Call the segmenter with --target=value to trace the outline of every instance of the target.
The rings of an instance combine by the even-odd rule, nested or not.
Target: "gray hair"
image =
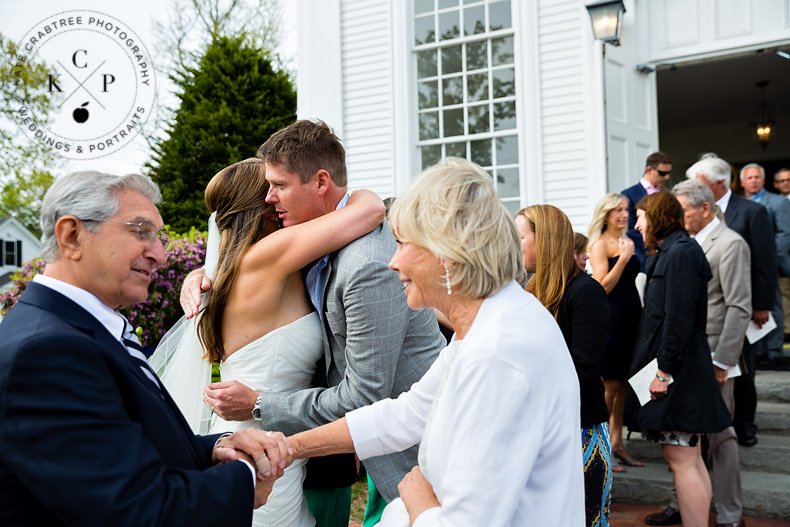
[[[672,191],[675,195],[682,195],[686,197],[687,204],[694,208],[699,208],[703,203],[707,202],[711,206],[711,210],[716,210],[716,200],[711,190],[701,181],[697,179],[689,179],[675,185]]]
[[[790,172],[790,168],[787,167],[783,167],[776,171],[774,175],[774,181],[778,175],[779,174],[783,172]]]
[[[55,233],[55,226],[58,220],[65,216],[73,216],[80,219],[107,220],[119,210],[118,194],[126,190],[136,191],[146,197],[155,205],[161,201],[161,194],[157,186],[149,177],[137,174],[118,176],[92,171],[77,171],[56,179],[44,197],[40,218],[42,249],[42,256],[46,262],[53,262],[59,255],[59,249]],[[86,224],[86,228],[92,231],[97,228],[97,224]]]
[[[447,158],[437,164],[423,171],[393,203],[389,213],[389,220],[394,234],[400,241],[413,243],[428,250],[441,260],[455,261],[450,270],[450,280],[454,292],[468,298],[487,298],[515,279],[524,286],[526,281],[520,237],[516,224],[498,196],[491,176],[475,163],[461,158]]]
[[[729,186],[731,179],[731,169],[729,163],[719,157],[707,156],[693,164],[686,172],[687,179],[694,179],[700,174],[704,175],[711,183],[723,182],[725,186]]]
[[[764,167],[756,163],[749,163],[742,168],[740,172],[740,178],[742,182],[744,175],[744,174],[747,169],[751,168],[755,168],[759,169],[760,172],[763,179],[765,179],[765,171]]]

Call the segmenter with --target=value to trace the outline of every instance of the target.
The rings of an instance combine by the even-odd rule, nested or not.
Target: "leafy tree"
[[[10,180],[5,183],[0,191],[0,216],[13,216],[36,236],[40,237],[41,233],[39,224],[40,212],[44,195],[55,179],[49,172],[33,169],[31,173],[26,177],[17,172]]]
[[[208,214],[204,202],[204,190],[211,178],[225,166],[254,155],[257,149],[271,134],[295,120],[296,96],[294,87],[287,73],[273,68],[272,62],[262,51],[251,46],[243,35],[235,37],[218,37],[212,40],[196,67],[187,68],[184,74],[173,79],[179,88],[180,105],[176,112],[174,122],[169,129],[169,137],[155,145],[151,174],[162,190],[164,198],[160,210],[166,224],[178,231],[187,231],[193,226],[205,231]]]
[[[14,176],[27,175],[36,167],[40,169],[55,162],[54,154],[41,142],[29,140],[18,128],[14,114],[22,106],[26,107],[29,113],[35,115],[38,122],[47,124],[53,96],[45,89],[48,73],[46,65],[30,57],[11,40],[0,33],[0,96],[2,100],[2,112],[0,118],[0,183],[5,183]]]
[[[232,37],[245,37],[252,46],[271,51],[276,49],[280,39],[282,23],[282,11],[278,0],[171,0],[170,19],[166,22],[154,21],[154,30],[158,43],[158,66],[169,76],[195,66],[201,55],[193,50],[205,49],[216,38],[223,36]],[[276,66],[282,66],[279,56],[273,55]]]
[[[45,88],[48,72],[47,66],[31,57],[24,56],[24,52],[11,40],[0,33],[0,96],[2,108],[0,115],[0,153],[0,216],[14,216],[33,233],[40,235],[38,222],[41,202],[53,179],[48,170],[60,165],[60,161],[43,143],[29,140],[18,128],[15,114],[22,106],[41,123],[47,123],[54,98]]]

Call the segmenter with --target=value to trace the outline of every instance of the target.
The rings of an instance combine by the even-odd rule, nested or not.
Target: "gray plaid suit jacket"
[[[408,307],[402,285],[396,273],[388,269],[388,264],[396,249],[396,243],[385,221],[372,232],[352,242],[332,255],[324,272],[322,323],[324,333],[326,378],[329,388],[312,388],[288,394],[263,393],[263,427],[291,434],[316,427],[343,417],[347,412],[385,398],[398,396],[424,375],[446,343],[439,330],[434,313],[430,310],[413,311]],[[397,484],[417,462],[417,446],[406,451],[365,460],[365,467],[382,495],[388,502],[398,496]]]

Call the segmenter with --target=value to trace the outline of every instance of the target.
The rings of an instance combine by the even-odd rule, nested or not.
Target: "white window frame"
[[[403,124],[408,126],[409,147],[408,151],[413,174],[417,174],[422,168],[421,146],[439,145],[515,136],[517,145],[518,163],[499,166],[496,162],[496,144],[492,143],[491,164],[487,169],[493,176],[497,187],[497,170],[517,168],[518,172],[518,194],[501,199],[513,211],[520,209],[528,192],[526,173],[529,162],[525,145],[525,132],[523,124],[526,101],[524,97],[526,80],[522,73],[523,47],[519,32],[522,13],[518,5],[519,0],[511,0],[511,24],[509,28],[445,40],[438,40],[429,44],[415,45],[414,29],[415,25],[414,0],[408,0],[406,8],[401,13],[405,22],[405,37],[396,49],[404,50],[402,64],[408,63],[408,96],[408,117]],[[505,66],[493,66],[490,46],[487,46],[488,60],[486,70],[489,74],[489,89],[493,90],[493,70],[513,67],[516,86],[514,95],[495,99],[488,99],[490,132],[470,135],[466,132],[462,135],[425,140],[419,139],[419,124],[418,83],[425,79],[418,79],[417,64],[417,54],[421,51],[441,49],[446,47],[491,40],[510,36],[513,40],[513,64]],[[507,130],[494,131],[493,103],[515,101],[515,127]],[[462,60],[464,64],[459,74],[464,80],[463,102],[451,108],[466,108],[477,105],[467,102],[466,80],[469,74],[465,69],[466,53],[462,46]],[[438,112],[440,133],[443,134],[442,112],[445,108],[440,99],[434,111]],[[440,58],[437,62],[437,85],[442,77]],[[437,9],[431,13],[450,11],[455,8]],[[466,6],[462,0],[458,3],[461,12]],[[439,96],[441,100],[441,86],[437,86]],[[491,0],[486,0],[482,5],[488,5]],[[466,152],[468,158],[472,152]]]

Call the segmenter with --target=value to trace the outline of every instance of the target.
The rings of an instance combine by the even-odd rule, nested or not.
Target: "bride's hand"
[[[180,303],[187,319],[197,315],[201,302],[201,294],[211,289],[211,280],[205,276],[204,268],[200,268],[194,270],[188,274],[182,286],[180,297]]]

